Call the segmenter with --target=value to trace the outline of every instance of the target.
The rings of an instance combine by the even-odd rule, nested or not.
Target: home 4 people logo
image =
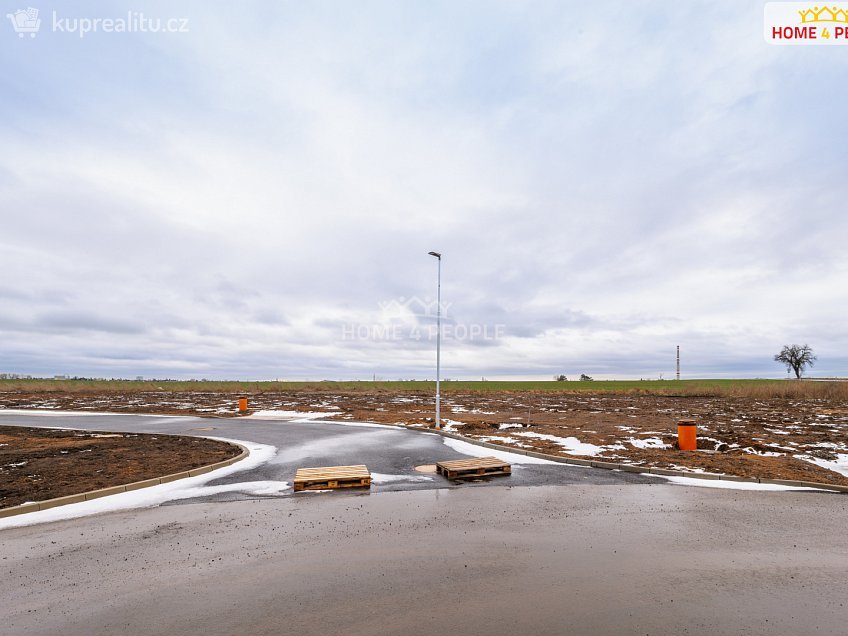
[[[768,43],[786,45],[848,45],[848,3],[823,4],[804,2],[770,2],[765,5],[764,16],[764,37]]]
[[[25,9],[19,9],[13,13],[7,14],[7,18],[11,21],[13,27],[19,38],[23,38],[27,33],[33,39],[40,29],[41,23],[39,16],[39,10],[31,7]]]
[[[393,318],[401,318],[410,316],[420,318],[435,318],[440,314],[442,318],[447,318],[449,309],[452,303],[442,302],[441,305],[438,301],[428,298],[421,298],[417,296],[409,298],[400,297],[400,298],[378,303],[381,310],[385,316]]]

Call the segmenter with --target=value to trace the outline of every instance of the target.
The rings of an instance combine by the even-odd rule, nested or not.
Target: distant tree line
[[[569,381],[566,375],[561,374],[559,375],[555,375],[554,378],[555,381]],[[579,381],[593,381],[592,377],[584,373],[580,375]]]

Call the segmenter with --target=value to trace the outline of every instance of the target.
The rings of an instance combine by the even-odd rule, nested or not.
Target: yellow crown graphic
[[[822,7],[813,7],[812,9],[800,10],[797,12],[800,14],[802,23],[828,22],[848,23],[848,10],[842,9],[835,6],[828,7],[824,6]]]

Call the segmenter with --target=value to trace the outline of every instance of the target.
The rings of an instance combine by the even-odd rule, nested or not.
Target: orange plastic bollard
[[[697,450],[697,429],[695,421],[691,420],[681,420],[678,424],[678,445],[680,450]]]
[[[242,412],[246,412],[248,409],[248,400],[245,396],[244,398],[239,398],[239,411]]]

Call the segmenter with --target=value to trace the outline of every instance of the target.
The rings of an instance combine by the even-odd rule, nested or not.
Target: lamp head
[[[431,251],[427,254],[433,256],[439,259],[441,259],[441,253],[438,253],[434,251]]]

